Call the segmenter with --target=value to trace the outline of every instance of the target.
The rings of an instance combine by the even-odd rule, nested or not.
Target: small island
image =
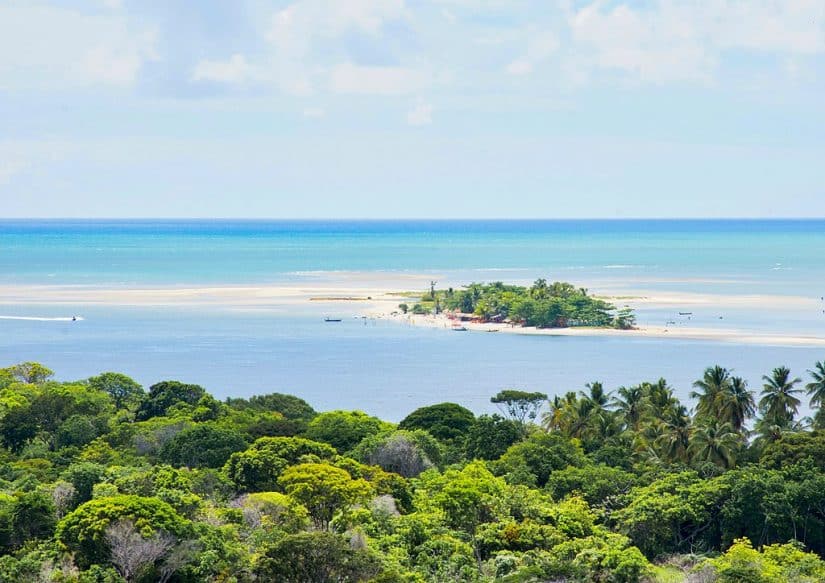
[[[589,294],[587,289],[578,287],[566,282],[554,282],[549,285],[545,279],[538,279],[529,287],[496,282],[490,283],[472,283],[462,289],[435,290],[435,281],[428,290],[411,306],[405,302],[398,307],[404,314],[427,315],[445,314],[448,318],[481,323],[502,323],[522,327],[531,327],[539,329],[581,327],[609,328],[624,330],[634,329],[636,321],[633,310],[626,306],[618,309],[610,303]]]

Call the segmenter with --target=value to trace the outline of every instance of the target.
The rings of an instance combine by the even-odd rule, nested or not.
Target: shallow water
[[[275,391],[299,394],[318,409],[357,408],[396,421],[416,407],[445,400],[456,401],[478,411],[493,410],[488,398],[505,386],[555,393],[581,389],[587,381],[601,380],[610,388],[665,376],[684,399],[706,365],[726,365],[759,389],[761,376],[777,365],[789,365],[797,376],[825,356],[821,348],[750,346],[701,341],[463,333],[351,318],[353,308],[341,308],[342,323],[323,323],[323,312],[309,308],[252,312],[213,308],[84,306],[74,305],[2,305],[0,315],[26,319],[0,319],[0,364],[36,359],[56,370],[60,379],[83,378],[107,369],[128,373],[146,385],[169,377],[201,384],[220,398]],[[334,271],[395,270],[444,273],[454,281],[549,278],[581,282],[601,281],[618,288],[671,290],[701,293],[754,293],[817,297],[825,294],[825,221],[718,221],[408,222],[116,222],[0,221],[0,284],[83,284],[113,286],[183,284],[256,283],[334,279]],[[807,308],[767,312],[743,307],[717,314],[713,309],[695,309],[689,325],[718,325],[825,336],[825,313]],[[639,313],[641,323],[660,324],[674,317],[673,310],[651,309]],[[60,321],[80,314],[83,321]]]

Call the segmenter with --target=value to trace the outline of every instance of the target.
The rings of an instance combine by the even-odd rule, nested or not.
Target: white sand
[[[122,287],[63,285],[0,285],[0,305],[14,306],[63,305],[81,306],[89,305],[181,307],[191,306],[238,310],[286,311],[297,308],[315,310],[321,313],[333,313],[339,310],[416,325],[449,329],[451,323],[444,317],[408,316],[395,313],[400,302],[415,303],[403,292],[428,289],[431,278],[439,281],[439,288],[455,285],[438,274],[331,272],[320,272],[316,274],[305,274],[304,282],[273,285],[162,286]],[[793,346],[825,346],[825,338],[795,334],[790,330],[786,332],[745,330],[729,328],[705,328],[682,324],[673,327],[647,326],[628,331],[594,328],[542,329],[514,327],[504,324],[483,324],[467,323],[470,332],[496,330],[501,333],[534,334],[557,336],[603,336],[637,338],[666,338],[708,340],[746,344]],[[591,287],[592,292],[618,306],[628,305],[634,309],[657,308],[689,311],[695,308],[718,311],[728,308],[744,308],[760,312],[792,309],[819,310],[820,299],[795,296],[761,295],[729,295],[635,290],[625,282],[621,286]],[[630,282],[635,286],[642,282]]]

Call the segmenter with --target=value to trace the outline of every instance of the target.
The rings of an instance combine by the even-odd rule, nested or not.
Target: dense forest
[[[597,382],[556,397],[507,388],[491,398],[501,413],[477,415],[455,403],[439,403],[417,409],[396,425],[358,411],[317,412],[301,398],[277,393],[218,401],[198,385],[163,380],[145,389],[126,375],[108,372],[77,382],[54,382],[52,371],[35,362],[0,368],[0,582],[339,582],[570,581],[811,582],[825,579],[825,362],[819,362],[798,379],[784,366],[772,370],[755,390],[721,366],[709,367],[692,386],[691,403],[681,403],[664,379],[609,390]],[[799,417],[803,398],[810,401],[813,418]]]
[[[443,309],[475,316],[484,321],[505,321],[518,325],[542,328],[556,328],[576,326],[614,327],[622,329],[632,328],[635,324],[635,316],[631,308],[625,307],[619,309],[604,300],[589,295],[587,290],[562,281],[549,284],[545,279],[538,279],[529,287],[494,282],[489,284],[473,283],[461,289],[437,290],[433,287],[428,293],[424,293],[420,301],[410,308],[407,304],[400,304],[402,310],[420,314],[438,312]]]

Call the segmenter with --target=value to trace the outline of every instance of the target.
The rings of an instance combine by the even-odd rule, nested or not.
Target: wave
[[[81,316],[59,317],[46,317],[24,316],[4,316],[0,315],[0,320],[11,320],[34,321],[42,321],[46,322],[49,321],[62,322],[81,321],[85,319]]]

